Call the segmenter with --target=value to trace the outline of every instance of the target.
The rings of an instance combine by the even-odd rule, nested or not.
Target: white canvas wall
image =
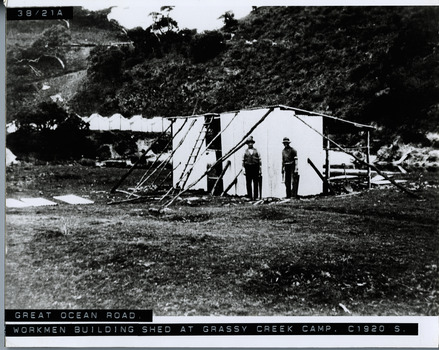
[[[150,123],[148,119],[147,118],[143,118],[141,121],[141,131],[144,132],[151,132]]]
[[[168,119],[161,117],[147,118],[143,118],[142,115],[135,115],[129,119],[122,116],[121,114],[117,113],[108,118],[107,117],[103,117],[96,113],[95,113],[88,117],[83,118],[84,121],[90,123],[90,130],[121,130],[126,131],[149,132],[161,133],[169,127],[170,123]]]
[[[130,124],[129,120],[128,120],[120,114],[118,113],[116,113],[109,118],[109,126],[110,130],[130,130]]]
[[[102,118],[99,114],[95,113],[94,113],[90,116],[83,120],[88,123],[89,123],[89,129],[92,130],[100,130],[98,129],[100,126],[100,118]]]
[[[110,126],[109,119],[110,118],[101,116],[99,122],[99,130],[110,130]]]
[[[162,118],[161,116],[161,128],[160,132],[162,132],[166,130],[169,126],[171,124],[170,120],[166,119],[168,118]]]
[[[168,119],[161,117],[154,117],[150,119],[147,119],[147,131],[152,132],[157,132],[155,133],[163,132],[169,126],[170,122]]]
[[[143,119],[141,115],[135,115],[129,119],[130,125],[130,130],[132,131],[136,131],[140,132],[143,131],[142,128],[142,119]]]
[[[307,162],[307,158],[311,159],[318,168],[323,171],[324,158],[322,137],[295,117],[293,111],[283,111],[276,109],[251,134],[256,142],[254,147],[261,153],[263,182],[262,191],[262,197],[285,197],[285,187],[282,181],[281,168],[283,144],[281,140],[285,137],[290,137],[291,146],[298,151],[300,181],[298,195],[311,195],[321,193],[323,185],[319,177]],[[223,155],[234,147],[258,120],[266,113],[268,109],[257,110],[240,112],[228,128],[222,133],[222,149]],[[224,187],[232,182],[236,175],[242,167],[242,158],[246,145],[230,158],[232,164],[224,177]],[[241,174],[236,185],[227,193],[231,194],[246,195],[245,175]],[[301,116],[306,122],[321,132],[322,128],[322,118]],[[223,130],[235,114],[221,114],[221,127]]]
[[[120,130],[120,119],[121,115],[119,114],[115,114],[108,118],[109,124],[109,129],[112,130]]]
[[[122,117],[120,123],[121,127],[120,130],[127,131],[131,130],[131,125],[130,120],[124,117]]]
[[[204,124],[204,117],[199,117],[195,118],[189,118],[189,119],[183,129],[174,137],[175,133],[180,129],[184,122],[184,119],[177,119],[173,125],[172,129],[173,131],[173,149],[174,151],[184,136],[185,138],[183,143],[175,152],[173,158],[173,169],[180,163],[180,165],[173,171],[173,186],[176,187],[185,166],[201,130]],[[202,155],[193,168],[185,187],[186,187],[199,178],[207,170],[207,164],[215,161],[215,155],[213,153]],[[191,189],[200,189],[207,190],[207,177],[204,177],[199,183]],[[205,150],[206,144],[204,140],[200,151],[200,155]],[[191,124],[194,119],[196,123],[190,129]]]
[[[154,117],[150,119],[149,118],[150,130],[148,131],[153,132],[162,132],[162,120],[163,118],[158,117]]]
[[[99,114],[95,113],[90,116],[90,117],[88,121],[90,130],[108,130],[110,129],[109,120],[108,118],[100,116]]]
[[[250,129],[269,109],[260,109],[262,110],[248,111],[241,111],[235,118],[235,113],[225,114],[221,114],[220,118],[221,128],[224,132],[221,134],[222,152],[223,156],[236,145]],[[231,165],[224,175],[223,179],[224,189],[231,183],[242,168],[242,159],[245,148],[242,148],[229,158]],[[265,173],[266,167],[263,165],[266,164],[265,150],[260,146],[264,144],[260,141],[266,136],[262,138],[259,134],[265,130],[262,129],[260,130],[256,130],[252,135],[256,142],[255,147],[261,154],[263,174],[264,178],[267,174]],[[238,178],[237,183],[228,193],[232,195],[246,195],[246,188],[245,177],[243,173]],[[264,187],[263,189],[263,196],[264,194]]]

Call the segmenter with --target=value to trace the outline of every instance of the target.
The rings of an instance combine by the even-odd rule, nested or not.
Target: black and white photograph
[[[187,0],[175,3],[126,1],[67,2],[10,0],[6,6],[6,25],[5,310],[18,310],[6,331],[7,346],[167,346],[222,347],[239,346],[292,347],[437,346],[439,236],[439,7],[430,5],[310,4],[253,5],[245,1],[201,3]],[[133,323],[137,309],[152,312],[152,320]],[[57,310],[66,327],[51,325],[50,310]],[[97,320],[98,310],[112,318]]]

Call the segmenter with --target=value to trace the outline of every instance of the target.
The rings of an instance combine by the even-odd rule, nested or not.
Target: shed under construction
[[[321,193],[323,189],[323,184],[317,173],[307,162],[309,158],[318,168],[322,173],[325,160],[322,136],[299,120],[299,117],[319,132],[323,133],[323,122],[321,116],[315,116],[299,114],[292,110],[271,107],[218,114],[213,114],[176,118],[173,127],[173,132],[179,130],[183,126],[183,131],[173,135],[173,147],[176,151],[173,158],[173,187],[183,190],[190,188],[199,189],[211,192],[222,193],[229,185],[234,184],[228,190],[228,194],[241,196],[246,194],[245,177],[242,173],[242,160],[246,138],[251,134],[256,142],[255,147],[261,155],[262,169],[261,193],[262,197],[285,197],[285,187],[282,181],[282,137],[290,137],[291,145],[298,152],[300,183],[298,195],[313,195]]]
[[[164,133],[170,130],[171,134],[172,151],[162,164],[153,164],[130,195],[140,199],[138,192],[148,189],[157,190],[165,181],[155,182],[160,177],[156,174],[163,170],[167,164],[172,164],[172,170],[165,178],[172,176],[172,185],[161,198],[164,199],[171,196],[168,206],[181,194],[191,189],[207,191],[213,194],[225,194],[242,196],[246,194],[245,177],[242,170],[242,160],[246,138],[252,136],[256,142],[255,146],[261,155],[262,173],[260,184],[262,198],[281,198],[285,196],[285,186],[282,180],[282,139],[287,136],[291,141],[291,146],[297,150],[299,175],[300,179],[297,194],[301,196],[316,195],[322,193],[328,193],[331,189],[329,167],[329,150],[334,147],[354,156],[358,160],[367,166],[366,175],[370,185],[370,168],[374,166],[369,163],[370,146],[369,141],[369,133],[373,127],[314,112],[292,107],[278,105],[216,114],[212,113],[169,118],[172,124]],[[324,127],[324,120],[329,120],[362,131],[366,131],[365,160],[360,159],[330,139]],[[130,171],[112,190],[113,193]]]

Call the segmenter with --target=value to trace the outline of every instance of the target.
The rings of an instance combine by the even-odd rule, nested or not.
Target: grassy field
[[[61,165],[40,166],[21,165],[7,170],[7,198],[42,197],[49,199],[53,196],[71,193],[93,199],[95,204],[74,206],[66,204],[48,207],[7,209],[6,295],[5,302],[7,308],[150,308],[158,315],[438,315],[437,291],[439,244],[438,235],[439,179],[437,174],[425,173],[421,181],[418,174],[407,175],[408,186],[423,197],[416,199],[391,187],[370,190],[355,195],[306,198],[285,203],[253,205],[238,198],[212,198],[205,195],[196,203],[178,202],[162,213],[158,212],[156,201],[107,205],[110,198],[108,191],[125,170]],[[124,187],[134,184],[141,174],[141,169],[129,177]]]

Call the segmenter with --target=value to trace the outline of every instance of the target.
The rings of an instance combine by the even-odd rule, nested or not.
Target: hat
[[[246,140],[246,144],[252,143],[256,143],[255,142],[252,136],[248,137],[248,139]]]
[[[285,143],[290,143],[290,142],[289,138],[285,137],[284,137],[282,142]]]

